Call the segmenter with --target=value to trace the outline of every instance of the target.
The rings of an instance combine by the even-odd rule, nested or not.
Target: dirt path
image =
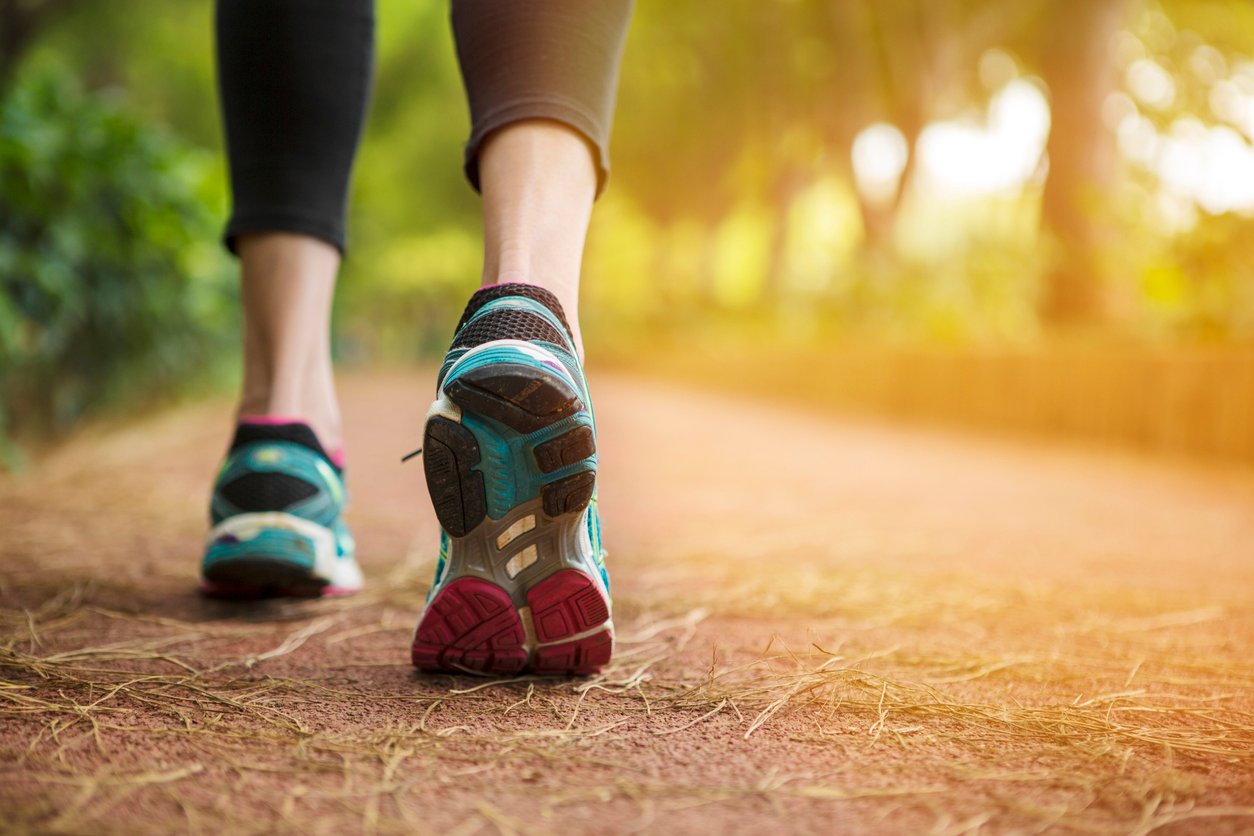
[[[418,441],[429,375],[354,377],[345,384],[353,521],[370,588],[352,600],[236,605],[201,600],[193,590],[208,478],[224,445],[223,403],[199,405],[70,443],[26,476],[0,485],[0,829],[88,832],[657,832],[1091,832],[1251,832],[1254,822],[1254,477],[1068,448],[1035,447],[827,419],[623,377],[594,376],[602,449],[601,491],[621,644],[613,667],[593,681],[497,681],[414,674],[406,646],[433,567],[435,530],[418,465],[397,463]]]

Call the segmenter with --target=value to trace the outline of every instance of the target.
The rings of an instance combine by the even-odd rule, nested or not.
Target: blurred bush
[[[1130,338],[1153,344],[1254,340],[1254,175],[1254,4],[1233,0],[886,0],[876,3],[733,0],[712,17],[706,3],[638,4],[625,54],[613,144],[614,171],[589,233],[582,312],[591,356],[632,354],[669,340],[828,350],[849,341],[1022,347],[1060,337]],[[23,58],[8,62],[27,75],[5,105],[0,218],[2,421],[62,426],[89,404],[130,392],[163,391],[235,337],[217,225],[225,215],[222,140],[213,87],[213,3],[29,0],[0,7],[39,19]],[[349,251],[335,307],[337,360],[386,361],[438,356],[481,268],[479,201],[461,176],[461,144],[470,128],[444,1],[379,0],[375,94],[354,176]],[[63,67],[90,90],[126,90],[127,108],[85,98],[45,68]],[[194,152],[141,125],[169,125]],[[128,214],[100,209],[101,202],[135,200]]]
[[[1189,235],[1167,243],[1158,258],[1148,262],[1141,271],[1142,294],[1153,322],[1163,333],[1209,342],[1254,336],[1254,266],[1249,255],[1254,249],[1254,219],[1231,213],[1200,217]]]
[[[139,117],[105,93],[86,94],[66,71],[44,65],[16,79],[0,102],[0,435],[11,459],[14,434],[43,435],[62,431],[88,410],[119,400],[133,401],[170,391],[223,366],[237,340],[234,288],[228,261],[216,239],[223,197],[210,155],[187,146]]]

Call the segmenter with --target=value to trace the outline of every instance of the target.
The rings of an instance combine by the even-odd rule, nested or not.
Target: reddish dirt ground
[[[414,673],[407,646],[433,568],[436,531],[418,463],[398,463],[419,441],[430,373],[351,376],[344,384],[354,525],[369,589],[343,600],[234,604],[201,599],[194,590],[208,484],[227,434],[225,401],[173,409],[136,424],[85,432],[0,489],[0,830],[58,832],[798,832],[1249,832],[1254,829],[1254,474],[1152,461],[1094,449],[1026,444],[844,420],[617,375],[593,375],[600,429],[601,492],[620,643],[614,664],[598,678],[490,680]]]

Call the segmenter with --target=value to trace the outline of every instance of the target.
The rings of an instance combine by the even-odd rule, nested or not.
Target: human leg
[[[334,284],[345,242],[344,216],[350,172],[366,110],[373,49],[373,9],[370,0],[218,0],[216,17],[219,81],[231,176],[233,207],[225,242],[240,258],[244,337],[244,377],[234,438],[215,486],[211,508],[212,525],[202,569],[204,588],[211,593],[256,595],[348,592],[360,586],[351,537],[343,523],[342,438],[331,368],[329,328]]]
[[[346,242],[345,217],[349,178],[368,102],[373,51],[373,6],[371,0],[218,0],[216,13],[218,74],[234,206],[224,234],[229,247],[241,257],[245,369],[240,415],[277,414],[306,419],[329,449],[338,449],[342,441],[330,369],[329,314],[335,278]]]
[[[565,125],[547,120],[528,120],[507,125],[487,138],[480,153],[480,172],[484,219],[485,253],[482,283],[534,282],[554,293],[562,305],[574,332],[575,345],[582,357],[582,343],[578,315],[578,298],[581,260],[596,187],[596,175],[585,139]]]
[[[413,640],[413,662],[422,669],[511,673],[526,669],[541,674],[591,673],[609,662],[613,640],[608,577],[604,566],[595,496],[596,447],[591,405],[582,369],[577,314],[579,268],[591,206],[606,171],[605,148],[619,53],[631,3],[503,4],[475,1],[454,3],[453,20],[475,128],[467,152],[467,174],[483,194],[485,225],[484,287],[471,297],[440,372],[437,398],[428,415],[424,444],[426,479],[443,530],[436,578]]]
[[[465,159],[466,175],[483,196],[485,243],[483,285],[521,280],[551,289],[563,306],[582,354],[577,302],[580,264],[593,201],[605,185],[609,170],[609,136],[613,116],[619,64],[632,6],[630,0],[589,3],[576,0],[506,4],[486,0],[453,0],[452,19],[473,124]]]
[[[333,379],[330,349],[330,315],[336,275],[340,261],[339,251],[325,241],[309,236],[283,232],[241,234],[234,242],[240,257],[244,352],[243,383],[237,417],[240,421],[259,416],[285,416],[307,422],[323,444],[337,459],[342,448],[342,432]]]

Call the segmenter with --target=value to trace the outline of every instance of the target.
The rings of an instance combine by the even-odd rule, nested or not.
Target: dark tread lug
[[[498,421],[518,432],[527,433],[536,431],[577,413],[583,406],[579,394],[555,373],[547,373],[534,367],[516,363],[498,363],[473,370],[445,386],[445,393],[462,408]]]
[[[595,473],[588,471],[571,475],[544,486],[542,492],[544,512],[550,517],[556,517],[566,514],[580,511],[586,507],[592,496],[595,485]]]
[[[574,464],[595,454],[596,450],[594,436],[590,427],[580,426],[536,446],[534,452],[538,468],[544,473],[549,473],[569,465]]]
[[[440,523],[451,536],[463,537],[482,521],[486,514],[487,508],[483,474],[472,468],[480,462],[480,451],[473,433],[456,422],[436,415],[427,422],[423,451],[424,468],[429,492]]]

